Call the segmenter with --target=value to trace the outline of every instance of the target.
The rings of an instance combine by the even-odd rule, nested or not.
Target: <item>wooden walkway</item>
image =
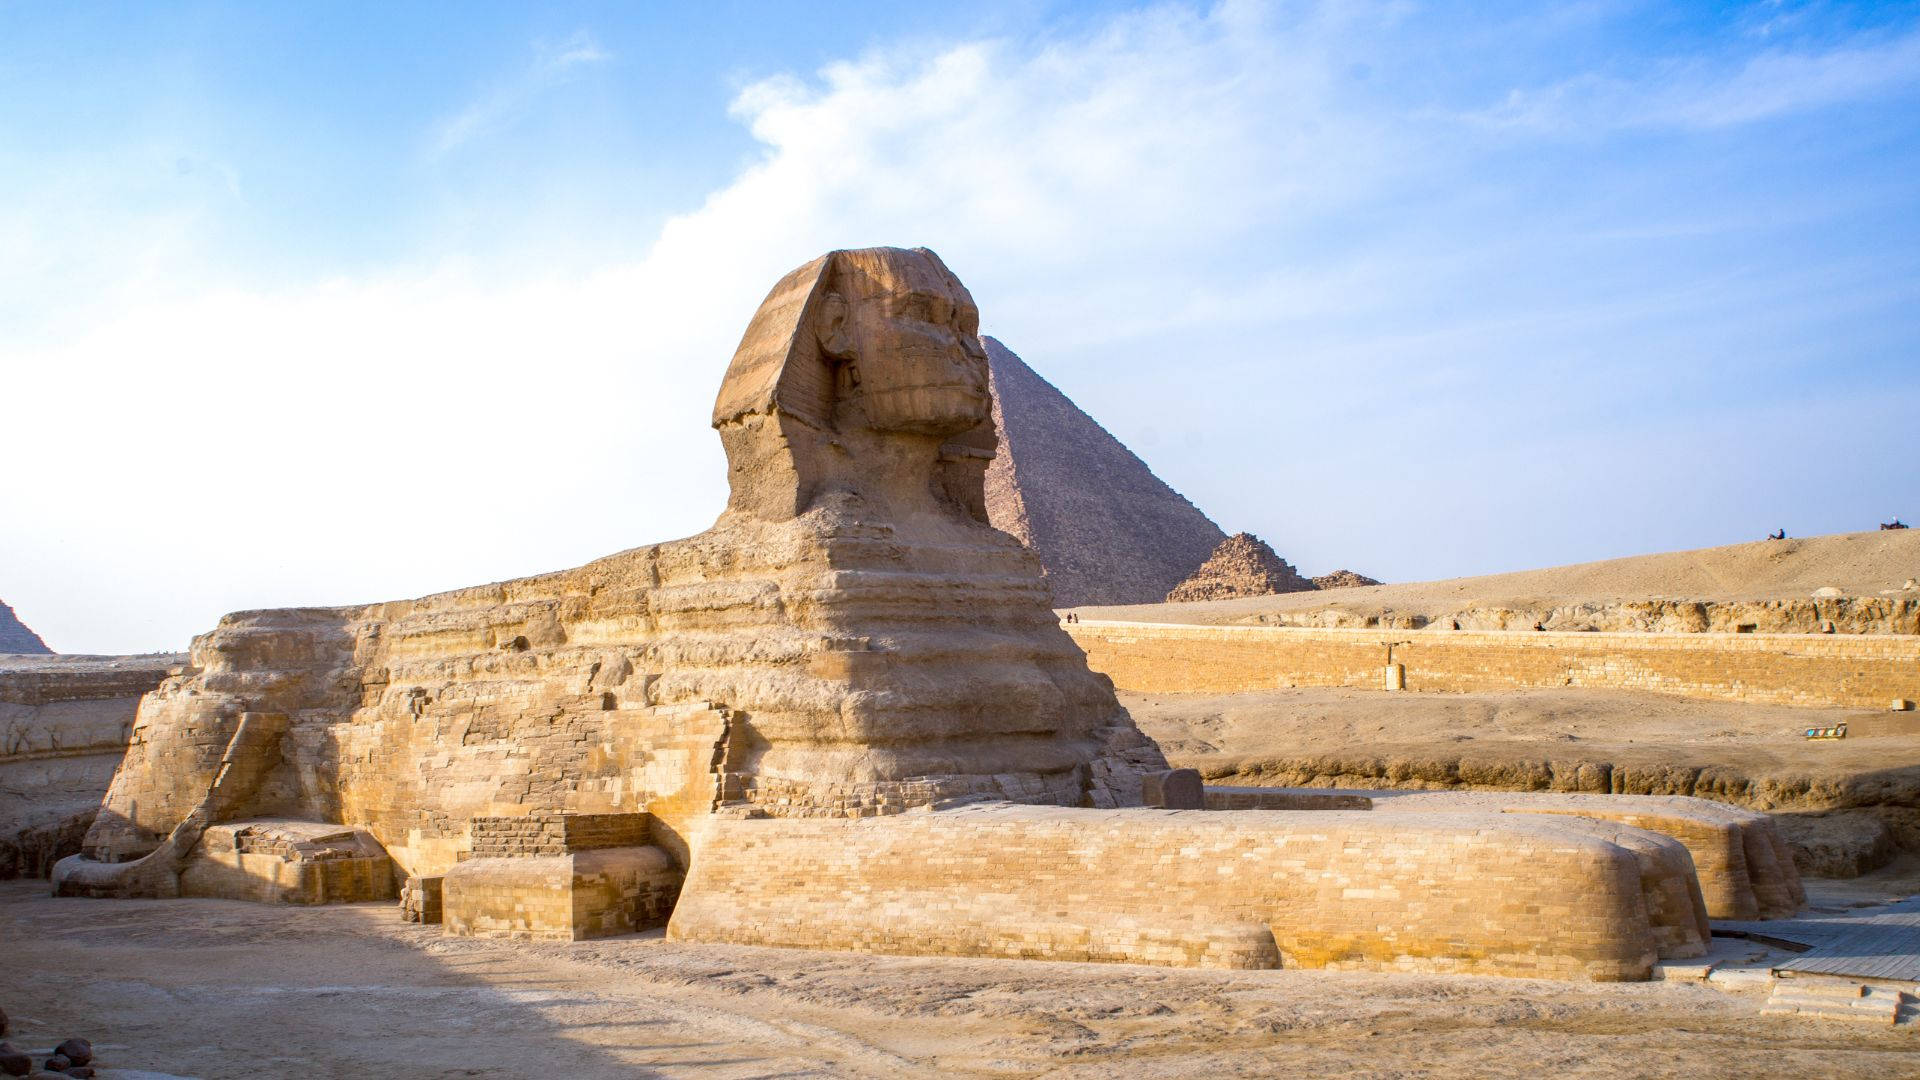
[[[1734,931],[1747,936],[1792,942],[1808,947],[1807,951],[1773,967],[1776,973],[1813,974],[1920,983],[1920,896],[1895,903],[1834,913],[1814,913],[1790,919],[1762,921],[1715,920],[1712,925],[1716,931]]]

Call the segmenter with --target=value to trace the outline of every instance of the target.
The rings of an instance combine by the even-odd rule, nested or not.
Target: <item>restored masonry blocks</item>
[[[648,844],[650,822],[647,814],[583,814],[539,813],[516,817],[482,817],[472,820],[471,858],[459,862],[440,881],[440,919],[449,935],[571,940],[633,932],[664,924],[681,887],[682,873],[665,850]],[[421,922],[428,920],[423,899]]]
[[[647,814],[599,814],[538,813],[517,817],[475,817],[471,824],[471,854],[473,858],[555,855],[602,848],[648,845],[651,841],[649,819]]]
[[[570,940],[667,924],[675,939],[906,953],[1033,957],[1229,967],[1301,966],[1643,979],[1656,958],[1697,955],[1706,942],[1699,862],[1719,899],[1746,895],[1760,912],[1792,902],[1792,891],[1756,868],[1768,847],[1675,801],[1629,822],[1615,807],[1547,814],[1486,809],[1385,812],[1337,799],[1204,791],[1193,772],[1172,770],[1059,622],[1034,554],[986,523],[984,476],[997,448],[975,306],[933,252],[883,248],[829,253],[782,278],[754,315],[723,379],[712,415],[729,463],[729,506],[707,533],[615,554],[579,568],[387,604],[235,613],[194,642],[189,664],[142,699],[124,758],[81,852],[54,867],[62,895],[332,897],[362,880],[340,868],[389,860],[412,919],[441,920],[447,933]]]

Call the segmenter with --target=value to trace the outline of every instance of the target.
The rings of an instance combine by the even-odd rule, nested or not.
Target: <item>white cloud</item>
[[[877,50],[804,78],[768,78],[741,91],[732,111],[764,147],[757,161],[663,229],[650,249],[571,277],[529,274],[539,255],[481,263],[443,262],[288,288],[215,286],[166,241],[167,216],[156,215],[153,270],[128,276],[83,332],[27,339],[0,325],[8,439],[38,456],[0,501],[0,593],[57,648],[105,651],[180,645],[225,609],[380,599],[572,565],[612,550],[704,529],[724,501],[724,469],[706,418],[723,367],[756,303],[781,273],[831,247],[923,244],[938,249],[983,303],[984,327],[1054,374],[1054,357],[1081,358],[1073,391],[1116,431],[1155,412],[1217,441],[1153,463],[1233,529],[1284,519],[1324,544],[1346,543],[1392,499],[1299,518],[1266,491],[1352,489],[1324,463],[1346,441],[1368,444],[1367,475],[1393,475],[1396,438],[1451,438],[1443,424],[1465,424],[1494,460],[1529,437],[1439,415],[1444,402],[1494,381],[1472,363],[1495,336],[1524,332],[1540,356],[1573,340],[1609,337],[1608,319],[1648,297],[1593,297],[1553,310],[1504,310],[1469,291],[1515,273],[1492,264],[1516,252],[1557,267],[1562,237],[1524,237],[1501,249],[1484,235],[1298,241],[1327,225],[1364,234],[1382,197],[1457,184],[1454,131],[1356,97],[1353,75],[1398,18],[1396,6],[1299,10],[1231,2],[1201,13],[1176,5],[1120,16],[1085,35],[1042,42],[970,41],[931,54]],[[1635,99],[1693,103],[1699,117],[1732,116],[1745,83],[1797,87],[1758,109],[1873,92],[1904,77],[1913,38],[1791,60],[1766,53],[1713,93]],[[607,57],[584,35],[543,50],[527,70],[442,123],[429,142],[441,154],[504,127],[555,81]],[[1536,410],[1571,408],[1550,370],[1525,383],[1550,385]],[[1308,438],[1323,454],[1317,476],[1305,470]],[[1420,301],[1446,308],[1438,317],[1402,313]]]
[[[719,375],[753,307],[779,274],[829,247],[930,244],[991,299],[989,327],[1049,327],[1054,336],[1096,338],[1110,321],[1183,319],[1177,288],[1151,264],[1214,251],[1252,221],[1342,198],[1330,176],[1368,173],[1383,153],[1366,123],[1329,124],[1328,68],[1312,38],[1333,30],[1307,19],[1276,29],[1257,8],[1229,5],[1208,16],[1172,7],[1119,18],[1095,36],[1024,50],[1006,42],[969,42],[930,56],[879,52],[827,68],[816,82],[769,78],[742,91],[733,112],[765,146],[764,156],[695,210],[671,220],[644,257],[575,278],[525,280],[509,265],[450,266],[274,290],[157,285],[120,295],[91,331],[46,344],[12,343],[9,420],[15,441],[36,447],[53,467],[16,488],[10,509],[43,526],[0,541],[35,578],[9,596],[61,648],[121,649],[177,644],[225,607],[367,600],[553,567],[704,527],[725,499],[717,443],[704,423]],[[441,125],[431,144],[443,153],[500,125],[563,73],[606,56],[583,36],[546,51],[527,71]],[[128,631],[128,612],[74,603],[86,566],[120,566],[115,595],[136,595],[150,581],[151,630]],[[100,499],[80,477],[111,477],[117,496]]]

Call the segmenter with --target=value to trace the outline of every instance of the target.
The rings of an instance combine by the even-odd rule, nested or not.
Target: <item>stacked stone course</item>
[[[411,899],[415,921],[434,921],[435,908],[448,934],[545,940],[574,940],[633,932],[665,924],[679,894],[683,875],[665,850],[650,843],[652,825],[649,814],[535,813],[516,817],[488,816],[473,819],[470,854],[433,886],[423,879]]]
[[[1885,708],[1890,700],[1920,698],[1920,637],[1819,635],[1570,633],[1518,631],[1455,631],[1396,636],[1379,631],[1129,623],[1087,620],[1065,627],[1087,653],[1091,665],[1128,691],[1225,693],[1293,687],[1380,688],[1388,662],[1404,666],[1404,689],[1453,692],[1562,687],[1636,690],[1692,697],[1792,705]]]
[[[535,813],[516,817],[484,816],[472,819],[470,857],[477,858],[559,855],[603,848],[641,846],[652,842],[649,815],[634,813],[600,814]]]

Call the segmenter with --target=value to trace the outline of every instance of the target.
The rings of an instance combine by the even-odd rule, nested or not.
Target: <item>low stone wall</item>
[[[954,955],[1238,968],[1287,966],[1496,974],[1608,980],[1645,979],[1657,954],[1695,955],[1706,947],[1691,864],[1683,847],[1664,837],[1601,823],[1525,815],[1389,815],[1370,812],[1094,810],[1001,805],[852,821],[715,817],[705,822],[669,936],[681,940],[920,955]]]
[[[1797,705],[1886,708],[1892,700],[1920,700],[1920,637],[1771,634],[1662,634],[1507,631],[1394,631],[1160,624],[1087,620],[1065,627],[1087,654],[1090,666],[1107,674],[1120,689],[1151,693],[1184,692],[1228,693],[1299,686],[1384,689],[1392,662],[1406,690],[1462,692],[1563,686],[1646,691],[1683,696]]]
[[[1268,788],[1206,785],[1204,789],[1205,809],[1223,811],[1262,809],[1294,811],[1329,810],[1367,810],[1373,807],[1372,799],[1363,795]]]

